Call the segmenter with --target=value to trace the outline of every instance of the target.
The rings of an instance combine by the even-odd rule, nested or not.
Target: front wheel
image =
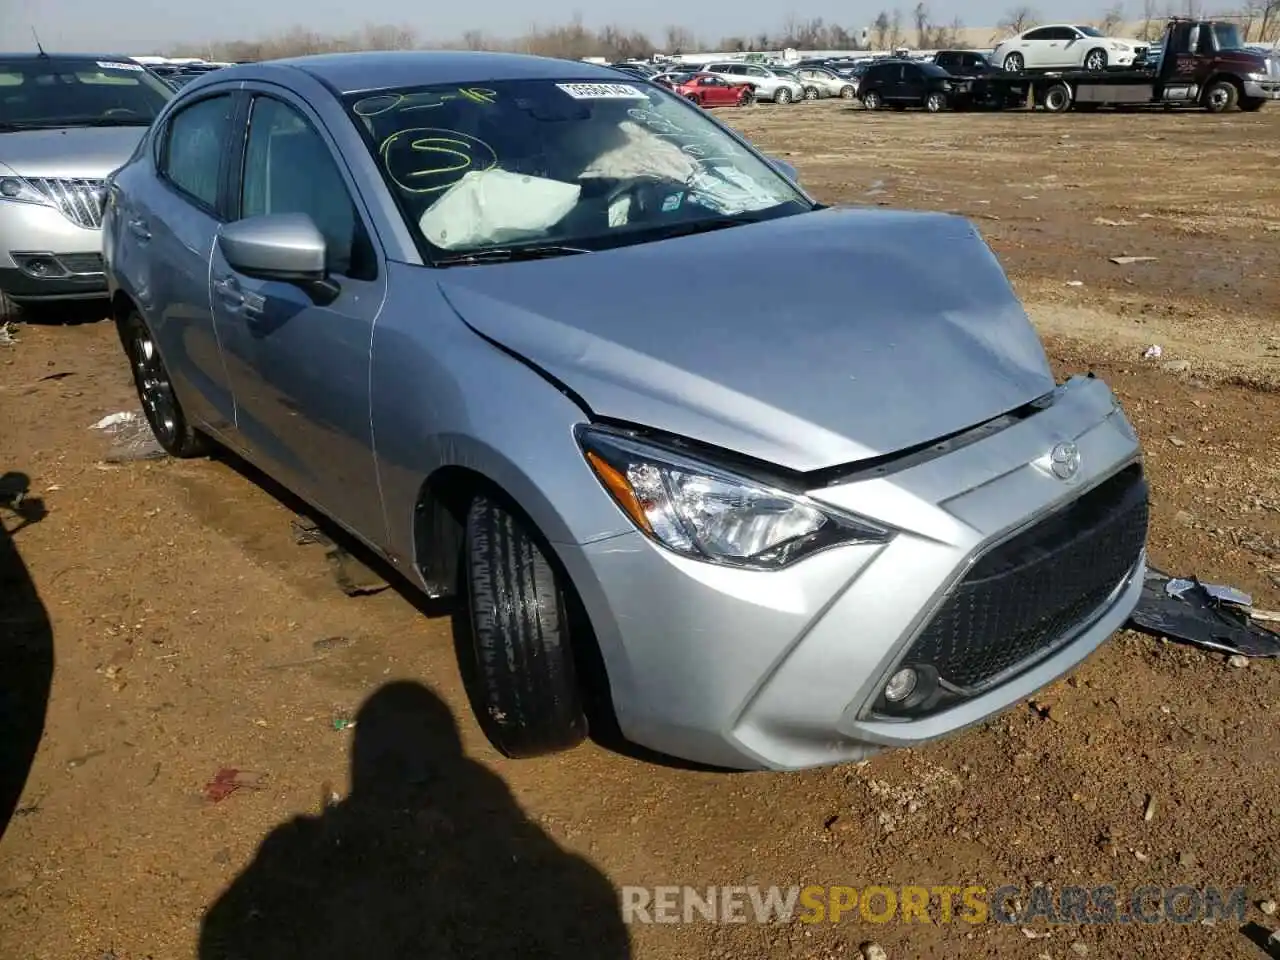
[[[494,746],[505,755],[514,758],[539,756],[569,749],[585,739],[587,727],[572,651],[565,592],[560,577],[524,520],[493,497],[481,495],[473,499],[467,514],[465,535],[466,585],[476,684],[473,696],[479,723]]]
[[[1016,51],[1007,55],[1003,62],[1003,68],[1006,72],[1015,73],[1021,73],[1026,65],[1023,56]]]
[[[1092,72],[1102,72],[1108,67],[1108,56],[1105,50],[1099,48],[1095,48],[1086,54],[1083,65],[1086,70]]]
[[[943,112],[946,108],[946,99],[944,95],[938,92],[934,92],[927,95],[924,102],[924,109],[929,112],[934,113]]]
[[[785,87],[781,87],[776,91],[774,99],[776,104],[787,104],[791,102],[793,98],[790,89]]]
[[[1204,92],[1203,101],[1205,108],[1212,113],[1218,113],[1227,112],[1237,105],[1239,94],[1237,87],[1229,80],[1221,79],[1215,81],[1208,86]]]
[[[139,313],[134,309],[123,320],[121,326],[122,340],[131,364],[135,385],[145,416],[157,442],[170,455],[177,458],[191,458],[207,454],[209,447],[208,439],[188,422],[172,385],[169,374],[148,326]]]
[[[816,87],[810,86],[805,86],[803,95],[805,100],[810,101],[819,99],[820,92]]]
[[[698,95],[693,93],[685,95],[687,100],[691,102],[696,105],[701,105],[700,99]]]
[[[863,96],[862,101],[865,108],[869,110],[878,110],[882,108],[883,102],[881,95],[874,91],[870,91]]]

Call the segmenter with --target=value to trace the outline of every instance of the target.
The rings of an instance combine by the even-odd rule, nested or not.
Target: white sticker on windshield
[[[627,84],[599,83],[562,83],[555,85],[575,99],[648,99],[646,94],[634,86]]]
[[[96,64],[99,68],[106,69],[113,69],[141,72],[145,69],[141,65],[134,63],[97,61]]]

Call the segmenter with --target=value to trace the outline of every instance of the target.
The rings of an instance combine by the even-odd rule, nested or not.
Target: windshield
[[[51,57],[34,57],[18,60],[0,60],[0,100],[5,108],[0,113],[0,127],[24,129],[52,127],[102,125],[149,125],[173,94],[172,88],[137,64],[128,61],[92,60]]]
[[[1086,25],[1077,25],[1075,29],[1086,36],[1102,38],[1107,35],[1094,27]]]
[[[1229,23],[1213,23],[1212,28],[1217,50],[1239,50],[1244,49],[1244,43],[1237,25]]]
[[[541,80],[494,81],[481,88],[444,85],[352,94],[343,98],[426,257],[533,244],[596,250],[806,211],[814,208],[792,183],[689,102],[654,84]]]

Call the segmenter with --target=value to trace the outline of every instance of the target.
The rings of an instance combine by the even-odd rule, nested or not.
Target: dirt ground
[[[39,598],[6,581],[0,623],[27,646],[0,654],[5,684],[41,682],[40,642],[51,644],[54,662],[47,717],[32,768],[0,848],[0,957],[28,960],[331,956],[395,957],[854,957],[861,941],[878,940],[890,958],[1264,957],[1235,922],[1058,926],[948,923],[619,925],[617,899],[621,885],[980,884],[1248,886],[1250,921],[1277,926],[1255,903],[1280,898],[1280,670],[1272,660],[1231,668],[1222,656],[1122,632],[1064,681],[982,727],[922,749],[883,755],[864,765],[788,774],[717,774],[635,759],[593,744],[554,758],[515,762],[500,758],[477,731],[459,678],[450,621],[397,589],[350,599],[337,590],[321,547],[295,544],[291,509],[244,469],[220,459],[106,464],[98,419],[135,406],[127,369],[108,323],[27,323],[0,352],[0,470],[29,476],[28,522],[2,514]],[[1261,608],[1280,607],[1280,108],[1255,114],[943,115],[862,112],[837,102],[725,112],[757,144],[791,161],[821,201],[951,210],[974,218],[1014,279],[1061,373],[1095,370],[1118,390],[1143,437],[1153,489],[1152,561],[1161,568],[1247,589]],[[416,774],[417,801],[348,796],[362,769],[361,733],[401,718],[433,745],[433,769]],[[226,767],[246,786],[213,803],[205,787]],[[32,729],[4,731],[11,754]],[[1157,260],[1116,266],[1115,255],[1155,256]],[[442,929],[468,949],[436,946]],[[1164,348],[1160,360],[1139,359],[1150,344]],[[49,631],[30,625],[42,605]]]

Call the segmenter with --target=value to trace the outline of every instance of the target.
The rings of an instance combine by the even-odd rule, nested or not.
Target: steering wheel
[[[603,195],[605,209],[610,209],[622,198],[630,198],[631,204],[628,213],[628,223],[656,219],[664,214],[663,202],[674,193],[686,191],[688,187],[673,180],[649,176],[637,176],[622,178],[599,178],[603,181],[599,188],[582,191],[588,196]]]

